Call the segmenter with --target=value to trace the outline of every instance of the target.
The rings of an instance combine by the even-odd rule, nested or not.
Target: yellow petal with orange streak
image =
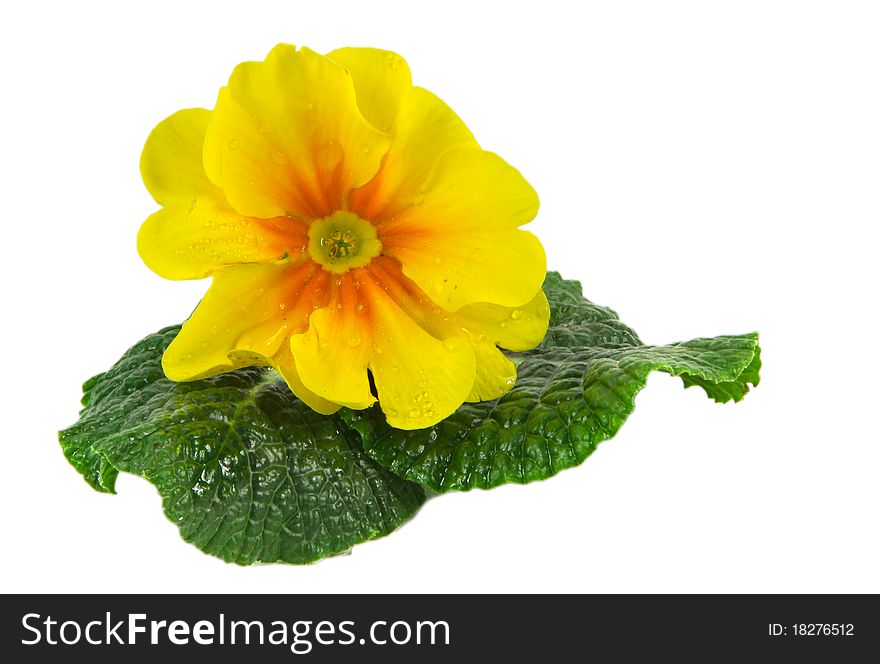
[[[325,217],[342,208],[349,191],[369,181],[375,174],[390,142],[389,137],[368,123],[358,107],[352,77],[344,68],[330,59],[305,48],[297,50],[293,46],[280,44],[261,62],[247,62],[237,66],[226,86],[220,92],[206,137],[204,159],[207,175],[214,184],[221,188],[230,204],[243,215],[265,218],[287,215],[310,219]]]

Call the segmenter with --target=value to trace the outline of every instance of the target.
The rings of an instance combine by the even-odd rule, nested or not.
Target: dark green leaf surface
[[[112,492],[118,470],[141,475],[154,484],[161,495],[166,516],[179,526],[183,538],[209,553],[239,564],[280,561],[302,564],[345,551],[355,544],[391,532],[414,513],[424,501],[424,489],[389,473],[363,453],[359,437],[337,416],[320,416],[296,399],[274,371],[260,368],[244,369],[210,379],[188,383],[173,383],[164,377],[160,364],[162,353],[180,328],[172,327],[150,336],[131,348],[111,370],[88,381],[84,387],[83,409],[79,422],[59,435],[64,453],[91,486],[101,491]]]
[[[406,432],[388,427],[378,408],[344,414],[346,421],[362,435],[364,447],[373,458],[402,477],[428,486],[438,492],[493,487],[509,482],[523,483],[547,478],[562,470],[580,464],[599,443],[613,437],[633,410],[635,395],[644,387],[650,371],[661,371],[681,377],[686,387],[700,385],[714,401],[738,401],[747,393],[749,384],[758,385],[760,360],[757,334],[700,339],[660,347],[643,345],[633,330],[621,323],[616,314],[583,298],[579,282],[562,280],[557,273],[549,273],[544,286],[552,310],[549,334],[536,350],[510,355],[518,365],[517,385],[500,400],[465,405],[454,414],[431,428]]]

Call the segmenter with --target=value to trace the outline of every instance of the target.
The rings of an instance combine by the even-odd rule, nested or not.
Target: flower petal
[[[190,207],[172,206],[166,207],[150,216],[140,228],[137,241],[139,254],[148,267],[166,279],[197,279],[205,277],[223,266],[242,263],[257,263],[277,260],[286,253],[295,256],[303,252],[308,242],[306,227],[291,219],[286,219],[284,231],[272,222],[239,216],[224,201],[201,195]]]
[[[138,235],[138,250],[145,263],[161,276],[171,279],[191,279],[205,277],[217,268],[234,263],[263,262],[278,259],[286,252],[292,255],[302,252],[306,242],[306,228],[294,220],[283,219],[272,222],[242,217],[227,204],[221,192],[207,178],[202,163],[202,149],[211,112],[203,109],[188,109],[174,114],[158,124],[148,139],[141,157],[141,171],[145,184],[155,200],[166,207],[153,215],[142,225]]]
[[[272,365],[282,376],[293,393],[308,406],[320,414],[327,415],[337,412],[342,406],[324,399],[305,387],[300,376],[288,343],[284,343],[273,358]]]
[[[465,306],[456,313],[456,318],[461,326],[481,339],[509,350],[518,352],[532,349],[542,341],[548,329],[550,312],[548,301],[542,289],[524,306],[514,308],[485,303],[478,303]]]
[[[514,351],[524,351],[536,347],[546,335],[549,323],[549,306],[544,293],[541,289],[534,298],[523,307],[513,308],[484,303],[467,305],[456,313],[455,320],[474,342],[474,348],[477,359],[477,376],[468,400],[473,402],[500,398],[512,388],[516,379],[516,366],[497,346]]]
[[[452,235],[437,231],[395,237],[393,241],[382,239],[386,253],[398,259],[402,265],[404,273],[415,282],[441,307],[454,312],[467,305],[478,302],[491,302],[510,307],[524,305],[541,284],[546,272],[546,260],[540,241],[530,233],[515,229],[495,233],[489,232],[459,233]]]
[[[418,200],[420,189],[425,182],[440,155],[452,149],[461,148],[480,149],[476,141],[461,119],[441,100],[427,90],[415,87],[406,98],[402,105],[392,130],[392,143],[375,178],[359,189],[352,192],[350,200],[351,209],[357,212],[364,218],[378,222],[391,216]]]
[[[217,272],[206,295],[163,355],[163,369],[171,380],[182,381],[196,380],[244,366],[273,364],[272,358],[277,354],[290,335],[304,329],[314,308],[326,305],[328,291],[327,273],[309,261],[294,264],[288,261],[275,263],[234,266]]]
[[[507,393],[515,383],[517,371],[514,363],[495,346],[487,343],[475,343],[472,347],[474,351],[476,360],[476,378],[466,401],[473,402],[496,399]]]
[[[386,132],[390,131],[402,104],[412,87],[412,82],[409,67],[402,57],[390,51],[372,48],[359,48],[349,47],[335,50],[327,54],[327,57],[344,67],[350,74],[354,82],[358,106],[366,119],[375,127]]]
[[[477,401],[499,398],[515,384],[516,368],[513,364],[496,346],[518,351],[530,349],[538,345],[545,335],[549,324],[549,305],[541,289],[526,306],[514,308],[484,303],[467,305],[454,314],[437,307],[418,286],[404,275],[398,263],[387,257],[381,257],[370,264],[369,272],[394,302],[420,327],[436,338],[443,339],[457,335],[472,345],[476,359],[476,377],[467,401]]]
[[[424,187],[424,200],[402,211],[390,220],[380,223],[379,236],[387,254],[399,260],[405,274],[411,278],[441,307],[453,311],[473,302],[489,302],[507,306],[521,306],[530,301],[539,289],[546,273],[546,257],[537,237],[516,228],[535,217],[539,201],[533,189],[517,171],[492,153],[465,149],[450,151],[441,156]]]
[[[415,283],[402,274],[399,264],[386,256],[371,262],[369,272],[393,301],[411,317],[416,324],[435,338],[445,339],[451,336],[459,336],[472,346],[476,361],[476,375],[474,383],[466,400],[473,402],[498,398],[510,390],[516,380],[516,366],[496,346],[500,346],[517,351],[530,349],[538,345],[545,335],[549,324],[549,307],[543,290],[539,290],[529,303],[522,307],[512,308],[493,304],[479,303],[468,305],[454,313],[438,308]]]
[[[441,341],[432,336],[414,322],[410,316],[396,304],[382,286],[370,279],[364,279],[361,289],[369,302],[369,314],[373,330],[373,351],[368,362],[376,384],[381,407],[390,425],[402,429],[416,429],[433,425],[453,413],[469,395],[475,379],[475,359],[471,345],[459,337],[451,337]]]
[[[233,208],[244,215],[265,218],[288,215],[310,219],[324,217],[343,207],[348,192],[370,180],[375,175],[390,139],[366,121],[358,108],[352,78],[339,64],[308,49],[297,50],[292,46],[282,44],[273,49],[264,62],[246,62],[235,68],[227,87],[220,92],[205,142],[204,161],[209,179],[222,189]]]
[[[368,408],[376,400],[371,392],[367,372],[371,343],[371,331],[369,322],[365,315],[367,307],[350,272],[336,278],[336,286],[328,307],[314,311],[311,315],[308,330],[291,338],[290,346],[304,385],[325,399],[356,409]]]
[[[141,156],[140,169],[145,186],[156,201],[162,205],[178,204],[188,206],[201,192],[215,189],[206,176],[202,162],[202,152],[207,129],[212,111],[196,108],[178,111],[158,124],[149,135]]]

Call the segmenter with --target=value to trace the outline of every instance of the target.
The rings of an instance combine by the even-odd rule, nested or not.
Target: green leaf
[[[281,561],[300,564],[348,550],[352,545],[390,533],[415,513],[425,498],[423,489],[388,472],[364,454],[358,435],[337,416],[320,416],[297,399],[273,370],[258,368],[243,369],[210,379],[188,383],[174,383],[165,378],[160,365],[161,354],[180,329],[172,326],[144,339],[127,352],[112,369],[86,382],[80,421],[59,434],[64,453],[89,484],[100,491],[113,492],[116,473],[123,471],[143,476],[158,488],[167,517],[179,527],[183,538],[209,553],[238,564]]]
[[[464,405],[455,414],[431,428],[406,432],[389,427],[378,408],[343,414],[347,422],[361,434],[367,454],[402,477],[426,485],[438,492],[494,487],[506,483],[523,483],[545,479],[564,469],[580,464],[599,444],[615,435],[634,408],[634,401],[651,371],[661,371],[681,377],[686,387],[700,385],[714,401],[740,401],[751,386],[757,385],[760,360],[757,334],[700,339],[661,347],[643,345],[633,330],[622,323],[613,311],[584,300],[579,282],[562,280],[558,274],[549,272],[544,286],[551,308],[550,330],[541,345],[533,351],[510,354],[517,364],[518,378],[513,390],[498,400]]]

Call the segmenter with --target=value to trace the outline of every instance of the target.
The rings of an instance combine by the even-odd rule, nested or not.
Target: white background
[[[406,2],[297,2],[16,3],[5,7],[0,28],[0,135],[3,319],[0,589],[7,591],[213,592],[648,591],[880,591],[877,296],[877,226],[880,219],[880,21],[875,3],[839,2]],[[109,367],[130,344],[160,327],[186,318],[208,282],[165,282],[142,265],[135,251],[136,229],[156,207],[141,185],[137,161],[146,135],[157,122],[181,107],[210,106],[236,62],[260,58],[281,40],[323,51],[349,44],[395,49],[409,61],[416,83],[438,93],[463,117],[485,148],[496,151],[525,174],[543,199],[534,230],[545,243],[551,267],[583,282],[588,298],[616,309],[648,344],[760,330],[764,352],[763,383],[740,404],[720,406],[667,375],[653,375],[622,432],[581,465],[544,482],[438,497],[397,533],[316,565],[236,567],[207,556],[181,540],[148,482],[123,474],[116,497],[94,493],[62,457],[55,433],[76,421],[82,380]]]

